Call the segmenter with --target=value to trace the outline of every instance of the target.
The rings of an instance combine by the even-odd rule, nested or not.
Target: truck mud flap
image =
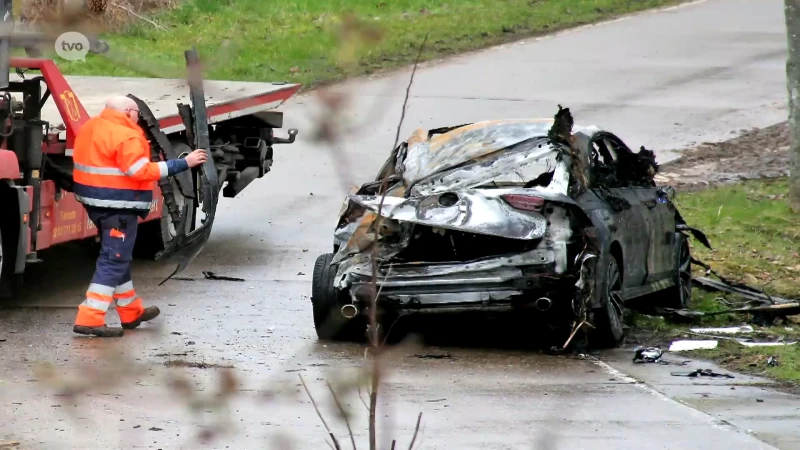
[[[199,60],[195,48],[185,52],[185,56],[189,75],[188,82],[190,91],[191,115],[187,114],[184,105],[178,105],[179,112],[184,112],[181,116],[184,122],[192,149],[204,149],[209,153],[207,161],[202,165],[200,170],[191,170],[192,174],[196,177],[198,200],[205,215],[200,224],[193,230],[187,233],[184,222],[187,216],[188,208],[195,205],[184,205],[177,223],[176,230],[180,230],[173,240],[166,245],[164,250],[156,255],[156,260],[167,259],[175,259],[178,264],[174,272],[159,284],[164,283],[177,274],[183,271],[200,252],[210,237],[219,198],[220,186],[217,169],[210,151],[209,127],[202,78],[199,66]]]

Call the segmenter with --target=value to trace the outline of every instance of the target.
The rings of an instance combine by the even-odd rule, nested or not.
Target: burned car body
[[[318,337],[332,339],[364,336],[363,316],[377,294],[378,310],[398,314],[449,311],[530,311],[567,321],[574,330],[591,329],[598,342],[615,345],[621,342],[624,302],[653,293],[669,306],[684,306],[691,295],[690,253],[685,230],[689,230],[671,200],[670,190],[656,187],[653,178],[658,168],[651,151],[632,152],[618,136],[595,127],[574,127],[567,108],[551,119],[489,121],[428,131],[419,130],[394,150],[376,178],[346,198],[334,234],[333,251],[316,259],[312,300]]]

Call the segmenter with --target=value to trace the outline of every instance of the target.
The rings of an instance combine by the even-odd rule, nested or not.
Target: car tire
[[[593,344],[597,347],[604,348],[611,348],[618,347],[624,338],[623,318],[624,314],[624,302],[621,295],[622,291],[622,277],[617,259],[611,256],[604,273],[605,278],[604,289],[601,298],[601,307],[594,311],[595,325]]]
[[[692,280],[691,253],[689,243],[687,236],[680,232],[676,232],[675,245],[675,266],[674,279],[675,285],[657,293],[657,298],[656,302],[659,306],[678,309],[684,309],[688,307],[692,294]]]
[[[345,318],[341,313],[341,308],[346,303],[344,295],[334,287],[335,276],[338,268],[337,264],[331,264],[334,255],[329,252],[318,257],[315,262],[312,279],[312,294],[311,298],[314,324],[318,338],[322,340],[343,341],[352,341],[363,339],[366,329],[361,316],[357,316],[352,319]]]

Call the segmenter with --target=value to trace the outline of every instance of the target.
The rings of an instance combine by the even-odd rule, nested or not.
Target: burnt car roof
[[[408,147],[403,163],[404,169],[403,179],[408,184],[413,184],[422,179],[467,162],[513,146],[522,142],[537,138],[547,138],[556,120],[545,118],[490,120],[455,126],[428,130],[417,129],[404,144]],[[603,130],[595,126],[573,126],[572,135],[583,135],[584,140]]]

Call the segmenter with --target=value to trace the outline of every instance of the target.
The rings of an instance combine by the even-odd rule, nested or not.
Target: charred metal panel
[[[402,222],[406,222],[510,238],[527,240],[541,238],[546,230],[546,220],[541,214],[528,211],[522,212],[514,209],[508,205],[498,196],[490,196],[476,190],[469,190],[422,197],[405,198],[388,197],[384,199],[381,211],[382,216]],[[373,196],[351,196],[353,201],[377,213],[381,198]]]

